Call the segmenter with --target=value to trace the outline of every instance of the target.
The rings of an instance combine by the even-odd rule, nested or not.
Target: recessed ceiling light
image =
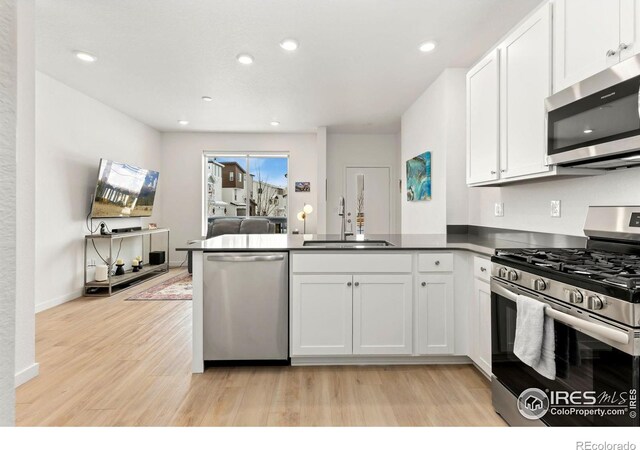
[[[208,102],[209,102],[213,101],[212,97],[206,96],[202,96],[202,100]]]
[[[297,41],[295,39],[287,38],[280,42],[280,46],[285,50],[289,51],[293,51],[297,49],[299,45]]]
[[[80,60],[84,62],[91,63],[95,62],[98,58],[95,56],[89,53],[82,51],[73,51],[74,55]]]
[[[433,41],[428,41],[423,43],[419,46],[419,50],[422,52],[426,52],[425,53],[433,51],[436,47],[436,43]]]
[[[595,130],[591,129],[586,129],[583,131],[585,134],[589,134],[593,132]]]
[[[185,120],[178,120],[178,124],[184,126],[188,125],[189,123],[189,121]]]
[[[280,122],[278,121],[272,121],[269,123],[273,126],[279,126],[280,124]]]
[[[238,56],[237,54],[237,59],[241,64],[248,65],[253,63],[253,61],[254,61],[252,56],[248,54],[239,54]]]

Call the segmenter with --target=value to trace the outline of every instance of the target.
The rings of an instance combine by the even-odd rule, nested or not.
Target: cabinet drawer
[[[424,253],[418,255],[418,270],[421,272],[449,272],[453,270],[453,253]]]
[[[474,257],[474,277],[486,281],[490,281],[491,271],[491,261],[487,259],[479,257]]]
[[[412,272],[412,255],[408,253],[401,254],[397,253],[377,253],[355,254],[348,251],[337,253],[292,253],[292,271],[295,273],[408,273]]]

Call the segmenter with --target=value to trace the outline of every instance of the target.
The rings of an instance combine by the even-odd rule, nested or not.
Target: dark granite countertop
[[[506,230],[502,233],[464,234],[407,234],[367,235],[359,239],[372,240],[382,240],[390,242],[393,246],[381,247],[321,247],[304,245],[304,241],[339,241],[339,235],[294,235],[290,234],[236,235],[224,235],[205,240],[190,241],[189,245],[176,248],[179,251],[228,252],[278,251],[377,251],[412,250],[466,250],[486,255],[493,255],[496,249],[515,248],[584,247],[584,238],[538,233],[517,232]],[[347,241],[356,241],[354,237],[350,236]]]

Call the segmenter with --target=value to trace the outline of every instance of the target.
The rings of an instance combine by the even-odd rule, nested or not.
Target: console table
[[[110,296],[114,293],[114,288],[119,287],[124,290],[136,281],[144,278],[149,279],[163,274],[169,271],[169,234],[170,230],[167,228],[160,228],[156,229],[146,229],[129,232],[108,234],[104,235],[100,234],[85,235],[84,244],[84,296]],[[128,270],[122,275],[115,275],[112,270],[115,266],[113,246],[116,241],[132,238],[141,238],[142,242],[142,256],[147,255],[146,261],[143,265],[142,269],[136,272]],[[109,262],[108,277],[106,281],[87,281],[88,255],[88,246],[97,241],[103,241],[107,240],[109,247],[108,257],[105,259]],[[156,265],[150,265],[148,255],[149,250],[152,251],[152,240],[153,236],[159,234],[166,234],[165,263]],[[145,252],[145,237],[148,236],[149,243],[147,252]]]

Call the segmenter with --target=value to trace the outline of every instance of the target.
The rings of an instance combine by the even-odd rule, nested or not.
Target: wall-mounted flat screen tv
[[[156,193],[159,174],[158,172],[137,167],[129,164],[101,159],[97,184],[92,205],[91,216],[95,218],[140,217],[151,217]]]

